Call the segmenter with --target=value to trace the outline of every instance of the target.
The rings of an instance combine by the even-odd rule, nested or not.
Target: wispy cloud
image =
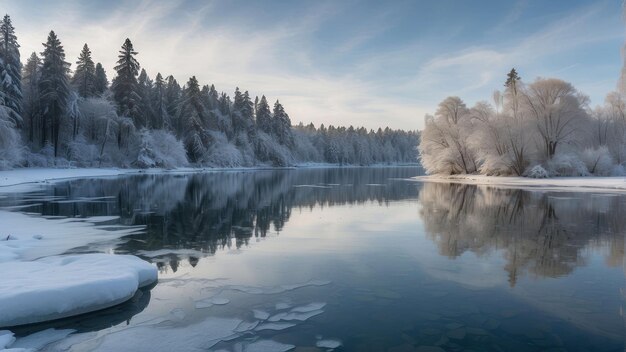
[[[482,11],[493,11],[488,4],[474,13],[449,14],[439,20],[430,18],[430,13],[446,13],[445,6],[459,7],[458,3],[397,2],[384,5],[364,1],[338,2],[332,1],[285,3],[269,8],[267,4],[240,4],[236,2],[169,0],[94,2],[71,1],[43,3],[31,0],[7,0],[2,2],[14,19],[24,58],[32,51],[39,52],[49,30],[54,28],[65,46],[69,62],[73,63],[83,43],[88,42],[96,60],[102,62],[111,77],[118,50],[125,37],[130,37],[139,53],[138,60],[152,77],[158,73],[173,74],[182,84],[193,74],[203,83],[214,83],[219,90],[232,92],[236,86],[284,103],[293,120],[338,125],[364,125],[368,127],[422,128],[424,114],[433,110],[437,103],[448,95],[460,95],[469,102],[489,98],[491,90],[502,87],[502,77],[511,66],[519,67],[524,79],[531,80],[537,76],[563,74],[565,78],[594,89],[593,94],[600,94],[600,85],[591,85],[611,77],[584,76],[582,68],[590,63],[581,56],[581,50],[603,44],[621,42],[623,34],[617,8],[614,17],[606,18],[618,5],[601,2],[564,9],[553,6],[550,14],[539,21],[533,11],[540,3],[518,2],[503,13],[494,13],[489,28],[475,29],[483,25],[471,19]],[[613,65],[606,55],[598,52],[599,65]],[[525,28],[523,24],[533,17],[533,27]]]

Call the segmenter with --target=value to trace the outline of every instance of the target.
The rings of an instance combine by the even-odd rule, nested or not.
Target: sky
[[[625,37],[620,1],[534,0],[502,1],[402,0],[288,1],[112,0],[100,1],[78,0],[56,1],[24,0],[0,0],[0,11],[11,15],[21,47],[22,62],[34,51],[41,52],[49,30],[55,30],[65,48],[68,60],[73,67],[84,42],[91,48],[94,60],[102,63],[111,79],[119,48],[127,36],[133,43],[141,65],[152,78],[160,71],[164,76],[172,74],[182,84],[194,74],[202,84],[215,84],[217,89],[232,95],[236,87],[250,92],[251,96],[264,95],[271,101],[279,99],[294,122],[362,126],[373,128],[422,129],[425,114],[435,112],[438,103],[448,96],[459,96],[470,106],[481,100],[490,101],[494,90],[502,88],[508,71],[514,66],[526,83],[540,77],[557,77],[570,82],[591,98],[592,105],[602,104],[605,94],[615,89],[623,61],[619,53]]]

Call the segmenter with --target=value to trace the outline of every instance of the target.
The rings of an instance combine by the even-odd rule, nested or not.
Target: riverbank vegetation
[[[54,31],[50,32],[41,53],[32,53],[23,65],[20,59],[20,48],[11,19],[7,14],[0,25],[0,169],[16,167],[161,167],[170,168],[182,166],[234,167],[259,165],[282,166],[304,163],[324,163],[361,165],[417,162],[418,132],[380,128],[375,131],[360,127],[316,126],[312,124],[292,126],[291,118],[280,101],[272,102],[264,96],[254,98],[245,90],[236,89],[233,96],[218,91],[214,85],[202,84],[193,75],[182,85],[172,76],[159,73],[150,77],[137,58],[139,53],[128,38],[119,49],[115,77],[109,82],[104,66],[94,61],[89,46],[85,44],[73,68],[67,60],[62,42]]]

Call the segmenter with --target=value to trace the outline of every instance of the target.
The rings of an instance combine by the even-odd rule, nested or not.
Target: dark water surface
[[[158,351],[171,349],[159,340],[165,336],[182,350],[254,351],[260,341],[295,345],[297,351],[325,351],[340,341],[339,351],[624,351],[624,257],[626,226],[626,195],[614,194],[533,191],[411,181],[406,179],[422,173],[417,167],[283,170],[135,176],[62,182],[40,190],[0,199],[0,207],[48,216],[77,217],[120,216],[104,224],[112,228],[143,224],[145,230],[124,239],[71,250],[75,252],[103,251],[134,254],[159,265],[160,282],[128,303],[102,312],[15,331],[22,336],[51,327],[76,329],[76,333],[47,349],[79,351],[99,350]],[[239,333],[221,337],[215,332],[229,323],[237,325]]]

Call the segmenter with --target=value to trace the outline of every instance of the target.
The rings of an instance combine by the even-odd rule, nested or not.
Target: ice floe
[[[340,347],[343,344],[338,340],[327,339],[323,340],[320,340],[316,342],[316,346],[320,348],[330,348],[332,349]]]
[[[0,313],[0,326],[14,326],[52,320],[99,310],[119,304],[133,297],[138,288],[149,285],[157,280],[157,271],[156,267],[134,256],[101,254],[74,255],[50,257],[28,262],[7,262],[0,266]]]

